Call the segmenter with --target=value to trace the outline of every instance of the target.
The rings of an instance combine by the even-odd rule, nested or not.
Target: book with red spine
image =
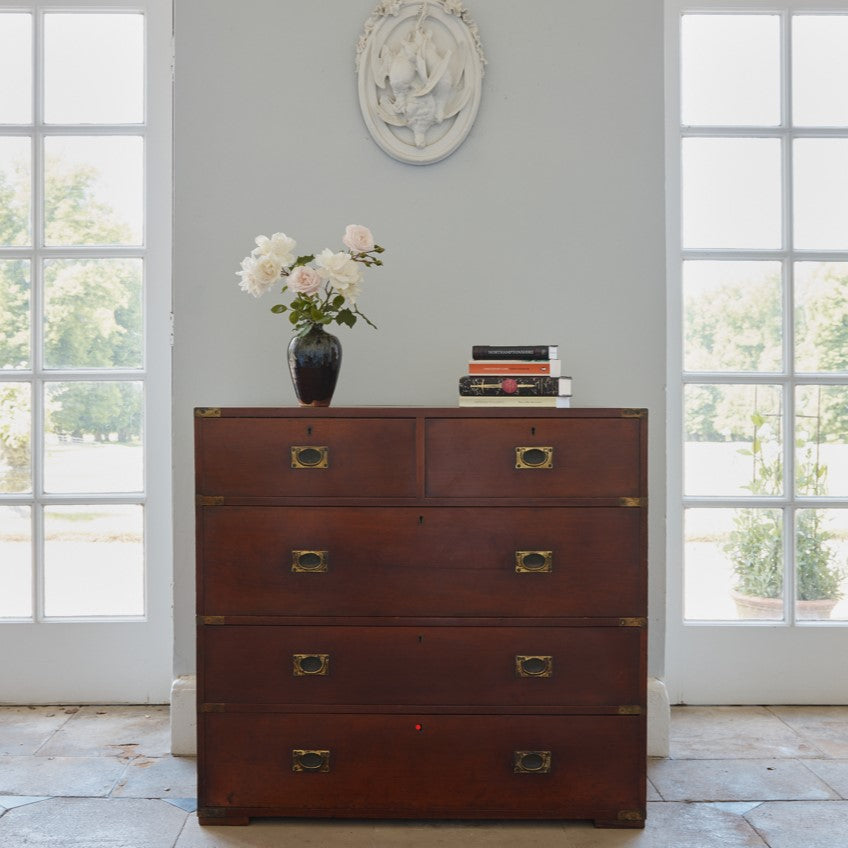
[[[469,360],[467,374],[472,375],[544,375],[556,377],[561,376],[561,360],[519,360],[506,359],[502,360]]]

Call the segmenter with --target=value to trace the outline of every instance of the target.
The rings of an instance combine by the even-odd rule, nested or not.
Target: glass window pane
[[[685,420],[684,467],[685,494],[698,496],[769,496],[782,494],[782,390],[776,386],[689,384],[684,388]]]
[[[0,137],[0,246],[22,246],[31,244],[31,139],[24,137]]]
[[[687,138],[682,141],[682,207],[683,247],[688,248],[779,248],[781,244],[781,170],[780,141],[776,139]]]
[[[44,266],[44,360],[46,368],[140,368],[142,364],[142,261],[138,259],[47,260]]]
[[[139,123],[143,120],[143,17],[138,14],[65,14],[47,13],[44,18],[44,106],[45,122],[52,123]]]
[[[144,614],[144,556],[142,507],[133,505],[77,505],[46,507],[44,511],[45,539],[45,578],[44,593],[45,613],[46,617],[93,616],[140,616]]]
[[[796,370],[804,372],[848,372],[848,263],[804,262],[796,264],[794,273],[795,301],[795,348]]]
[[[794,140],[794,226],[795,246],[800,249],[848,249],[848,139],[829,138],[821,139],[806,138]]]
[[[131,136],[94,137],[48,137],[45,141],[45,243],[51,245],[126,244],[137,245],[142,243],[143,184],[143,143],[141,137]]]
[[[802,126],[848,126],[848,15],[801,15],[794,17],[792,27],[793,123]]]
[[[781,265],[777,262],[689,261],[683,263],[684,367],[688,371],[780,371],[782,364],[782,298]]]
[[[32,556],[31,511],[29,506],[0,506],[0,618],[31,618],[33,614],[32,603]]]
[[[11,13],[0,13],[0,124],[26,124],[32,122],[32,18],[31,14]]]
[[[776,15],[683,15],[681,27],[681,105],[683,125],[777,125],[780,121],[780,23]]]
[[[7,383],[0,383],[0,493],[23,493],[32,491],[31,468],[31,389],[29,383]]]
[[[784,615],[782,595],[783,589],[783,550],[782,511],[778,509],[699,509],[685,510],[685,592],[684,615],[687,620],[735,621],[740,620],[782,620]]]
[[[797,387],[796,392],[795,454],[797,494],[802,497],[809,496],[848,497],[848,386],[825,386],[807,385]]]
[[[141,382],[127,381],[74,381],[47,383],[45,387],[45,440],[44,483],[45,491],[52,493],[85,492],[139,492],[143,490],[142,445],[143,390]]]
[[[30,367],[31,360],[30,349],[30,263],[25,260],[0,260],[0,369],[25,369]]]
[[[848,620],[848,513],[848,509],[803,509],[796,513],[796,620]]]

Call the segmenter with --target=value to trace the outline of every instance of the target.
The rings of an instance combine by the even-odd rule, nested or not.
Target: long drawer
[[[197,492],[207,495],[258,497],[363,497],[410,497],[418,494],[414,419],[370,418],[345,419],[251,418],[205,419],[196,444]]]
[[[625,507],[571,508],[363,508],[215,507],[204,508],[200,517],[198,611],[202,614],[254,614],[299,616],[330,615],[369,616],[390,614],[398,616],[643,616],[646,592],[640,561],[642,549],[640,510]]]
[[[587,818],[606,823],[633,823],[644,819],[644,736],[638,716],[570,716],[567,721],[555,716],[372,715],[236,714],[204,714],[200,730],[200,742],[206,758],[199,788],[200,816],[216,814],[207,808],[226,808],[226,814],[346,817]]]
[[[222,703],[391,705],[618,706],[642,703],[640,652],[643,629],[628,627],[502,627],[310,626],[204,626],[202,635],[204,654],[202,699]]]
[[[532,498],[551,497],[616,498],[639,496],[641,491],[640,445],[640,421],[628,418],[586,419],[429,419],[426,423],[426,495],[436,497],[515,497]]]

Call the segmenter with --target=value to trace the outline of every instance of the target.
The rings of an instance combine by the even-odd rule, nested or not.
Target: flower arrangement
[[[283,233],[275,233],[270,238],[262,235],[255,238],[256,247],[241,263],[241,270],[237,272],[242,290],[259,298],[280,280],[286,279],[281,292],[292,291],[293,297],[289,305],[277,304],[270,309],[275,314],[287,313],[296,336],[303,336],[315,325],[326,325],[333,322],[351,327],[361,318],[372,327],[377,328],[356,305],[363,279],[362,267],[380,266],[384,263],[378,257],[385,249],[375,243],[371,232],[367,227],[353,224],[347,226],[342,241],[347,250],[338,252],[325,249],[316,255],[296,256],[296,241]]]

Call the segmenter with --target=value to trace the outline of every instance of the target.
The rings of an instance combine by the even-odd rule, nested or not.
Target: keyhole
[[[536,434],[536,430],[535,426],[532,426],[531,429],[531,435],[535,435]]]
[[[307,435],[311,436],[312,434],[312,427],[311,425],[307,427]]]
[[[418,519],[418,521],[419,525],[423,525],[424,521],[423,515],[420,515]]]
[[[424,636],[419,634],[418,639],[419,644],[422,644],[424,640]]]

